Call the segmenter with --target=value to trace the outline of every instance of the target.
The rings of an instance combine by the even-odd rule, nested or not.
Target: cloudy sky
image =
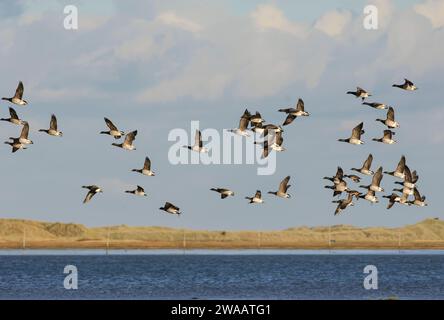
[[[441,188],[443,178],[444,112],[442,98],[444,62],[444,0],[410,1],[234,1],[75,1],[9,1],[0,2],[0,96],[12,96],[19,79],[24,82],[28,107],[14,106],[20,117],[30,122],[33,145],[27,150],[12,154],[8,145],[0,147],[1,217],[83,223],[91,226],[115,224],[152,225],[206,229],[279,229],[303,225],[350,224],[364,226],[394,226],[417,222],[427,217],[444,217]],[[285,129],[284,144],[288,150],[277,155],[277,170],[273,176],[257,176],[255,165],[170,165],[167,153],[173,142],[168,141],[168,133],[175,128],[189,129],[191,120],[199,120],[201,128],[235,128],[244,109],[258,110],[268,122],[280,124],[284,118],[277,108],[293,105],[299,97],[303,98],[310,117],[296,120]],[[323,176],[334,174],[339,164],[345,169],[360,166],[370,152],[374,155],[374,168],[380,165],[392,172],[402,154],[406,155],[408,165],[420,173],[419,187],[430,203],[427,208],[395,206],[388,212],[385,201],[372,206],[364,200],[335,218],[330,190],[324,189]],[[399,144],[390,146],[378,144],[370,139],[382,135],[383,125],[374,121],[385,116],[385,112],[363,107],[359,100],[345,93],[359,85],[374,94],[371,100],[394,105],[400,126],[396,135]],[[110,146],[114,139],[97,133],[106,129],[103,116],[109,117],[123,130],[140,130],[136,141],[137,151],[129,152]],[[285,175],[291,175],[291,200],[267,197],[264,205],[249,205],[244,197],[260,189],[264,192],[274,190]],[[364,146],[352,146],[335,141],[349,135],[351,128],[362,120],[365,124]],[[363,28],[363,9],[369,3],[379,9],[379,29],[370,31]],[[65,30],[63,7],[68,4],[76,5],[79,12],[79,30]],[[36,131],[48,126],[51,112],[57,115],[64,138],[50,137]],[[85,193],[80,187],[85,184],[98,184],[106,191],[86,205],[81,204]],[[132,173],[129,169],[141,167],[146,154],[151,158],[156,177],[146,177]],[[177,204],[184,213],[180,218],[161,213],[158,209],[166,200]],[[19,135],[20,127],[4,122],[0,124],[0,136],[4,139]],[[415,92],[406,92],[390,87],[394,83],[400,83],[406,76],[420,88]],[[237,196],[222,201],[209,188],[219,186],[233,189]],[[149,196],[145,198],[132,197],[122,191],[137,184],[144,186]],[[393,177],[385,176],[382,183],[387,190],[393,189]],[[0,103],[1,117],[8,117],[8,102]]]

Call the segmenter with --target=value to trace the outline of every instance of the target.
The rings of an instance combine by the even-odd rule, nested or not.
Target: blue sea
[[[130,251],[119,250],[106,252],[99,250],[49,250],[9,251],[0,251],[0,299],[359,299],[370,300],[391,298],[404,299],[444,299],[444,251],[321,251],[277,250],[209,251],[203,250],[181,251],[162,250]],[[78,274],[78,290],[68,290],[64,288],[64,268],[68,265],[76,266]],[[368,264],[377,267],[378,289],[366,290],[363,285],[365,276],[364,269]]]

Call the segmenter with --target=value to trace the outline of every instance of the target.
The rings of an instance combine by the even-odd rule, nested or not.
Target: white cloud
[[[415,5],[414,10],[419,14],[429,19],[432,24],[434,28],[439,28],[444,26],[444,1],[440,0],[428,0],[423,3]]]
[[[271,29],[280,30],[278,31],[287,32],[296,36],[302,37],[306,35],[306,28],[299,24],[290,21],[286,18],[284,14],[280,9],[273,5],[264,4],[258,6],[255,11],[251,12],[251,16],[255,23],[257,27],[262,30]]]
[[[330,36],[337,36],[341,34],[350,22],[352,17],[351,13],[348,11],[340,11],[336,10],[332,11],[326,13],[319,18],[316,22],[314,27]]]
[[[176,13],[172,12],[164,12],[157,17],[157,20],[166,25],[171,26],[187,31],[194,33],[196,33],[202,30],[202,26],[199,24],[189,19],[182,17],[178,16]]]

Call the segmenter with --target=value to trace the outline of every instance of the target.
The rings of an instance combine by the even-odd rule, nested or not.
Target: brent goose
[[[149,158],[147,157],[146,156],[144,163],[144,165],[142,169],[132,169],[133,172],[137,172],[147,176],[155,176],[155,174],[151,169],[151,162]]]
[[[354,203],[352,202],[353,198],[353,196],[352,194],[348,194],[348,197],[344,199],[335,201],[332,201],[332,203],[338,203],[338,205],[336,209],[334,214],[335,216],[337,215],[348,207],[350,206],[354,206]]]
[[[398,178],[403,179],[405,178],[404,169],[405,171],[406,159],[404,155],[403,155],[400,160],[394,172],[384,172],[384,174],[387,174]]]
[[[369,154],[369,155],[363,164],[364,165],[360,168],[353,168],[350,170],[355,171],[356,171],[362,174],[367,175],[373,175],[374,173],[371,169],[370,170],[373,159],[373,158],[372,154]]]
[[[209,150],[207,148],[203,147],[202,138],[200,130],[196,130],[195,137],[195,142],[193,146],[182,146],[196,152],[203,153],[207,153]]]
[[[221,199],[224,199],[229,196],[234,196],[234,192],[228,189],[224,188],[212,188],[209,190],[217,192],[221,195]]]
[[[104,120],[106,124],[110,130],[108,131],[101,131],[100,134],[105,134],[113,136],[115,139],[119,139],[125,134],[124,132],[119,130],[113,123],[112,121],[105,117]]]
[[[396,84],[391,85],[394,87],[400,88],[404,90],[410,91],[414,91],[418,89],[413,83],[414,82],[409,81],[408,79],[404,79],[404,83],[400,85]]]
[[[259,190],[258,189],[253,197],[245,197],[245,199],[250,200],[249,204],[254,203],[263,203],[264,201],[261,196],[261,191]]]
[[[119,143],[112,143],[112,145],[117,147],[122,148],[126,150],[136,150],[135,146],[133,144],[134,141],[138,131],[136,130],[127,134],[123,143],[117,144]]]
[[[290,176],[288,176],[284,178],[279,185],[279,188],[277,192],[270,191],[267,193],[272,194],[282,198],[291,198],[291,195],[287,193],[288,188],[292,187],[290,186],[292,185],[288,185],[289,179],[290,181]]]
[[[181,214],[180,209],[180,208],[176,206],[169,202],[165,202],[164,206],[159,208],[159,209],[169,213],[171,214],[175,214],[179,215]]]
[[[379,201],[375,194],[375,191],[369,189],[365,195],[360,195],[359,197],[368,201],[372,203],[378,203]]]
[[[376,109],[381,110],[387,109],[388,107],[387,105],[383,103],[373,102],[372,103],[368,102],[364,102],[361,104],[369,106]]]
[[[405,166],[404,173],[404,177],[403,188],[401,189],[393,189],[393,191],[396,191],[407,194],[408,195],[413,195],[413,188],[415,187],[415,183],[414,185],[413,180],[411,172],[408,166]]]
[[[397,142],[392,138],[394,134],[396,133],[390,130],[384,130],[382,138],[373,138],[372,140],[374,141],[383,143],[388,144],[393,144]]]
[[[51,116],[50,124],[50,128],[48,129],[40,129],[39,132],[44,132],[52,136],[63,136],[63,133],[57,129],[57,120],[55,115],[53,113]]]
[[[258,112],[256,112],[255,115],[250,115],[250,118],[249,119],[252,125],[258,124],[266,121],[262,118],[260,113]]]
[[[89,190],[83,202],[84,203],[86,203],[90,201],[94,195],[98,193],[102,193],[103,192],[101,188],[99,186],[95,185],[90,185],[88,186],[82,186],[82,188],[84,188],[89,189]]]
[[[419,177],[416,170],[415,169],[412,173],[411,171],[411,183],[405,183],[405,181],[401,182],[400,181],[396,181],[393,183],[405,186],[412,188],[414,188],[414,187],[416,183],[419,179]]]
[[[356,96],[358,98],[362,98],[362,101],[364,101],[366,97],[373,96],[365,90],[359,87],[357,87],[356,91],[348,91],[347,94],[351,94]]]
[[[324,188],[330,189],[334,190],[333,197],[335,197],[341,194],[343,193],[341,192],[347,192],[351,190],[347,187],[347,183],[345,181],[341,180],[339,183],[335,183],[334,186],[324,186]]]
[[[384,190],[380,185],[381,181],[383,177],[383,168],[381,167],[379,167],[377,171],[374,173],[371,184],[367,186],[360,185],[362,186],[359,187],[371,190],[377,192],[383,192]]]
[[[376,121],[378,121],[382,123],[391,129],[399,128],[400,127],[399,123],[395,121],[395,117],[394,110],[391,106],[387,112],[387,116],[385,120],[381,119],[376,119]]]
[[[410,205],[414,205],[422,207],[429,205],[426,203],[425,202],[426,198],[425,196],[421,196],[418,189],[415,186],[414,191],[414,200],[409,202]]]
[[[26,122],[20,119],[19,118],[16,112],[13,108],[9,107],[10,118],[2,118],[0,119],[1,121],[5,121],[18,125],[22,125]]]
[[[353,182],[358,183],[360,182],[361,178],[359,176],[352,174],[348,175],[344,175],[344,178],[348,178],[352,180]]]
[[[128,190],[124,192],[127,193],[128,193],[140,196],[147,196],[147,195],[144,190],[144,188],[138,185],[137,184],[137,188],[134,190]]]
[[[274,133],[275,137],[274,142],[270,147],[274,150],[278,152],[281,152],[286,150],[283,146],[282,148],[283,140],[284,140],[281,131],[277,131]]]
[[[247,128],[249,121],[251,115],[249,114],[248,110],[245,110],[245,111],[241,118],[240,119],[239,123],[239,127],[234,129],[229,130],[229,132],[231,132],[241,136],[245,136],[248,137],[249,135]]]
[[[389,196],[384,195],[383,198],[385,198],[389,199],[389,203],[388,204],[387,209],[389,209],[393,207],[394,203],[398,203],[406,205],[409,205],[408,200],[407,202],[408,196],[407,194],[402,194],[402,196],[397,195],[396,193],[393,193]]]
[[[343,182],[343,177],[344,175],[343,170],[342,168],[338,166],[336,173],[334,177],[325,177],[322,179],[328,180],[334,183],[335,184],[339,184],[342,180]]]
[[[33,144],[33,141],[29,139],[28,140],[29,130],[29,124],[26,122],[25,122],[22,129],[19,139],[20,143],[25,144]],[[9,138],[12,139],[14,138]]]
[[[281,126],[277,126],[273,124],[268,124],[264,125],[260,124],[255,124],[251,130],[255,132],[255,133],[262,134],[265,136],[267,136],[269,131],[274,132],[284,132],[284,131]]]
[[[20,81],[16,90],[15,95],[11,98],[7,98],[3,97],[2,100],[5,100],[17,105],[23,106],[28,104],[27,101],[26,101],[22,99],[24,90],[24,87],[22,81]]]
[[[361,135],[365,133],[365,132],[363,129],[363,122],[362,122],[359,124],[354,128],[353,128],[351,137],[346,139],[338,139],[338,141],[343,142],[345,142],[356,145],[364,144],[364,143],[361,139]]]
[[[13,141],[5,141],[4,143],[9,145],[12,147],[12,151],[14,154],[17,150],[22,149],[27,149],[24,144],[21,143],[19,138],[9,138]]]
[[[288,125],[293,122],[294,119],[301,116],[309,116],[309,113],[304,110],[304,102],[302,99],[298,99],[297,103],[295,108],[292,108],[280,109],[277,111],[282,112],[288,114],[283,124],[284,126]]]

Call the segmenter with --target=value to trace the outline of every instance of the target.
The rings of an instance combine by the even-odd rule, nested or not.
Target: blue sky
[[[4,1],[0,5],[1,96],[11,96],[19,80],[24,82],[27,107],[14,106],[20,117],[30,122],[33,145],[27,150],[12,154],[7,146],[0,148],[1,166],[2,217],[83,223],[91,226],[112,224],[155,225],[204,229],[280,229],[303,225],[350,224],[365,226],[394,226],[417,222],[427,217],[443,217],[440,188],[443,175],[443,131],[444,111],[441,98],[444,48],[444,6],[442,1],[331,1],[327,2],[271,1],[42,1]],[[189,128],[191,120],[199,120],[202,128],[236,128],[243,109],[259,110],[268,122],[280,124],[284,118],[276,109],[293,104],[299,97],[303,98],[311,117],[295,120],[284,132],[286,152],[278,154],[277,172],[271,176],[257,176],[255,165],[172,165],[168,163],[169,131],[175,128]],[[393,170],[402,154],[406,155],[408,165],[420,173],[419,187],[430,203],[427,208],[396,206],[387,212],[385,201],[373,206],[363,201],[335,218],[330,190],[324,189],[323,175],[334,175],[337,165],[347,169],[360,165],[370,152],[374,155],[374,168],[381,165],[387,170]],[[401,127],[397,131],[398,144],[391,146],[375,144],[370,138],[382,136],[383,126],[374,121],[386,113],[363,107],[357,99],[344,93],[358,85],[373,92],[373,100],[394,105]],[[111,118],[123,130],[140,130],[136,140],[137,152],[127,152],[111,147],[112,139],[97,133],[105,128],[103,116]],[[252,206],[243,198],[259,189],[265,192],[275,189],[286,175],[291,175],[291,200],[267,197],[264,205]],[[364,120],[366,145],[357,147],[339,143],[336,139],[347,137],[352,127]],[[369,2],[379,9],[379,30],[369,31],[362,27],[362,9]],[[79,8],[79,30],[69,32],[63,28],[63,6],[73,4]],[[41,134],[36,130],[48,126],[51,113],[56,113],[64,137],[59,139]],[[101,185],[105,192],[86,205],[81,204],[85,193],[79,186],[93,183]],[[141,167],[145,155],[151,158],[156,177],[139,176],[129,170]],[[401,82],[404,76],[416,82],[420,90],[413,93],[396,90],[390,84]],[[167,200],[179,205],[184,213],[180,218],[163,214],[158,209]],[[209,188],[232,187],[237,196],[221,201]],[[122,192],[137,184],[144,186],[149,196],[145,198],[132,197]],[[0,137],[18,136],[20,128],[7,123],[0,123]],[[384,176],[382,186],[391,191],[394,179]],[[0,105],[2,118],[7,116],[9,105],[3,101]]]

